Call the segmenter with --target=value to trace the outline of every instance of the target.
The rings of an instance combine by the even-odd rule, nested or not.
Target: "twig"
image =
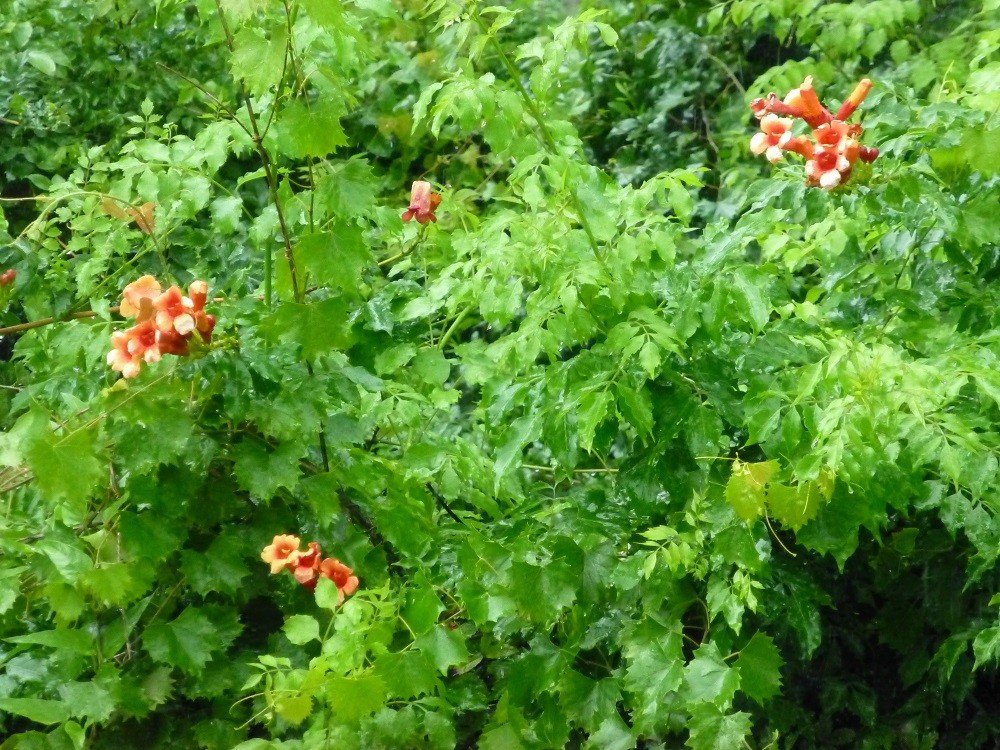
[[[780,546],[793,558],[798,556],[786,546],[780,538],[771,523],[768,515],[764,512],[764,518],[771,533]]]
[[[429,481],[425,485],[426,488],[435,499],[436,501],[449,516],[458,523],[462,525],[466,525],[464,521],[454,512],[445,499]]]
[[[160,62],[156,62],[158,66],[183,80],[188,83],[210,99],[214,103],[224,112],[252,139],[253,135],[249,129],[239,120],[235,112],[227,105],[203,85],[180,72]]]
[[[0,336],[19,333],[25,331],[45,326],[50,324],[77,319],[85,319],[99,315],[95,311],[89,310],[87,311],[73,312],[66,316],[60,317],[49,317],[43,318],[33,321],[22,323],[0,328]],[[118,312],[119,307],[110,307],[109,312]]]

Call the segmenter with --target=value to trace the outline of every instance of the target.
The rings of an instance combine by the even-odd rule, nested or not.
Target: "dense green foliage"
[[[14,284],[0,286],[0,730],[3,750],[105,748],[683,748],[980,748],[1000,742],[1000,431],[1000,74],[997,0],[939,3],[928,0],[730,0],[724,4],[519,1],[490,7],[465,0],[95,0],[7,0],[0,23],[0,270],[15,269]],[[749,155],[751,98],[796,87],[811,74],[824,101],[840,102],[865,75],[875,83],[859,112],[866,142],[882,152],[835,191],[805,186],[801,163],[770,165]],[[214,339],[122,379],[105,364],[123,287],[148,273],[166,284],[208,280]],[[260,551],[281,533],[316,541],[361,579],[343,603],[328,579],[311,592],[262,562]],[[429,180],[443,197],[435,223],[402,222],[411,180]]]

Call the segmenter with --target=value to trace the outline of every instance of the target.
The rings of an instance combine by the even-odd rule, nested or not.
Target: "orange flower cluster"
[[[137,324],[125,331],[115,332],[112,336],[113,349],[108,355],[107,360],[112,369],[119,372],[126,378],[137,377],[142,363],[157,362],[163,354],[188,355],[190,337],[197,332],[205,343],[210,342],[216,318],[204,311],[208,290],[207,282],[196,280],[190,284],[187,297],[174,285],[163,291],[154,276],[146,275],[125,287],[119,311],[125,318],[134,318]]]
[[[270,565],[271,575],[288,570],[300,584],[310,591],[314,590],[320,577],[328,578],[337,587],[339,603],[343,603],[346,596],[354,593],[359,585],[359,578],[353,574],[353,570],[334,558],[322,558],[320,548],[317,542],[310,542],[306,551],[300,551],[300,538],[293,535],[276,535],[271,543],[262,550],[261,559]]]
[[[415,218],[421,224],[438,221],[434,213],[441,201],[441,195],[432,191],[431,183],[424,181],[413,181],[411,189],[411,197],[409,206],[401,217],[404,222],[408,222]]]
[[[750,149],[756,155],[764,155],[772,164],[782,159],[784,152],[798,153],[806,159],[805,167],[808,185],[831,189],[847,181],[857,160],[872,162],[879,154],[878,149],[861,145],[858,141],[863,129],[860,124],[846,122],[870,91],[873,82],[864,78],[834,114],[822,105],[813,88],[811,77],[807,77],[801,86],[793,90],[781,101],[774,93],[751,102],[750,108],[759,121],[761,130],[751,138]],[[805,136],[794,136],[792,132],[795,117],[801,119],[812,129],[812,140]]]
[[[0,275],[0,286],[7,286],[12,285],[16,278],[16,271],[13,269],[8,269],[1,274]]]

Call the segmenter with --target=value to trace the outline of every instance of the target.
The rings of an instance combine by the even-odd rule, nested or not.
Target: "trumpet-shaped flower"
[[[205,281],[193,281],[189,288],[191,296],[184,296],[176,285],[164,291],[154,277],[148,275],[140,278],[125,287],[119,311],[127,318],[135,318],[137,325],[128,331],[115,333],[112,338],[113,349],[108,355],[108,364],[128,379],[137,376],[143,362],[156,362],[162,354],[188,355],[191,336],[196,330],[204,342],[210,342],[216,318],[204,311],[208,289]]]
[[[812,158],[806,161],[806,173],[810,184],[816,184],[826,189],[831,189],[839,185],[850,172],[851,168],[851,162],[834,148],[820,148],[815,151]]]
[[[152,275],[145,275],[126,286],[123,292],[123,298],[119,310],[121,315],[126,318],[135,317],[142,319],[150,317],[152,313],[152,302],[162,291],[159,283]]]
[[[791,129],[794,121],[790,118],[783,118],[773,114],[767,114],[761,119],[760,124],[761,131],[753,136],[750,143],[751,152],[756,155],[765,154],[767,159],[773,164],[782,158],[782,149],[792,137]]]
[[[412,185],[410,203],[407,209],[402,215],[402,221],[408,222],[415,218],[421,224],[438,221],[434,213],[441,201],[441,196],[433,191],[430,183],[425,181],[414,181]]]
[[[304,553],[300,553],[297,561],[292,571],[293,575],[298,582],[305,587],[310,590],[314,589],[318,580],[321,561],[321,551],[317,542],[310,542],[308,546],[308,551]]]
[[[142,362],[151,363],[158,361],[161,357],[162,353],[157,337],[157,333],[152,321],[146,320],[123,332],[115,332],[112,336],[113,350],[107,355],[107,362],[112,369],[119,372],[126,378],[132,378],[138,376]]]
[[[156,326],[160,331],[165,332],[175,331],[182,336],[186,336],[195,330],[195,322],[193,314],[194,307],[192,301],[183,295],[177,286],[171,286],[154,300]]]
[[[354,593],[359,585],[359,580],[352,569],[335,558],[323,559],[319,544],[314,541],[308,543],[306,552],[299,549],[300,539],[292,535],[276,535],[270,545],[263,549],[261,557],[270,567],[272,575],[287,569],[303,587],[311,591],[315,589],[320,578],[326,578],[334,584],[338,591],[338,604],[343,603],[346,597]]]
[[[353,574],[353,570],[334,558],[327,558],[321,562],[319,569],[319,575],[332,581],[338,590],[338,603],[343,603],[345,597],[354,593],[359,585],[359,578]]]
[[[299,538],[293,535],[276,535],[273,539],[271,544],[265,547],[261,553],[261,559],[270,565],[271,574],[275,574],[284,569],[292,568],[297,564],[301,554],[299,550],[300,542]]]
[[[808,184],[828,189],[836,187],[847,181],[857,160],[872,162],[878,155],[878,149],[864,146],[859,141],[863,129],[860,124],[846,122],[870,91],[872,84],[869,79],[862,80],[834,115],[822,105],[814,90],[811,77],[807,77],[801,85],[791,91],[781,100],[773,93],[752,102],[750,107],[755,117],[760,120],[761,132],[754,135],[751,141],[751,151],[756,155],[764,155],[773,163],[779,161],[785,151],[797,153],[806,159],[805,168]],[[801,119],[811,128],[812,139],[792,134],[793,117]]]

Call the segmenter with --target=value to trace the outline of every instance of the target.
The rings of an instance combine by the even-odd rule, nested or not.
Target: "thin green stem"
[[[443,351],[450,340],[455,333],[458,327],[474,309],[475,305],[473,304],[468,306],[463,311],[462,310],[443,335],[439,342],[438,346],[439,350]]]
[[[501,61],[525,106],[536,123],[541,140],[552,156],[558,156],[558,147],[535,100],[521,81],[520,72],[497,39],[489,30],[479,13],[477,5],[473,1],[471,15],[483,34],[487,35],[491,45]],[[569,193],[580,224],[586,235],[596,258],[604,270],[611,275],[605,259],[585,212],[584,206],[571,186]]]
[[[302,302],[304,291],[299,284],[294,255],[291,233],[288,226],[279,194],[275,168],[269,152],[263,142],[258,119],[249,94],[242,80],[236,80],[248,116],[251,139],[261,161],[271,200],[275,207],[283,240],[285,258],[288,266],[293,297],[298,302]],[[271,307],[273,296],[272,284],[273,268],[273,258],[272,247],[268,245],[265,252],[264,263],[264,294],[266,306]],[[220,0],[214,0],[217,13],[230,52],[235,51],[234,39],[227,22]]]

